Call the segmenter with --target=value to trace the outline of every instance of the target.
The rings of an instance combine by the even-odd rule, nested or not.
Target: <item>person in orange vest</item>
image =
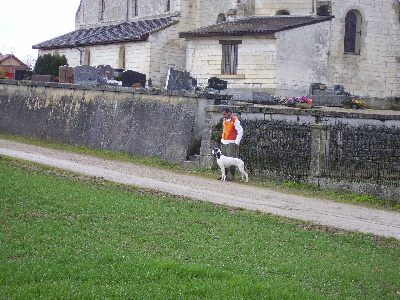
[[[224,107],[221,112],[222,113],[223,121],[222,133],[221,142],[221,150],[224,155],[230,157],[238,157],[239,153],[239,147],[243,134],[243,128],[241,125],[240,121],[237,117],[233,115],[228,107]],[[229,169],[230,173],[230,177],[228,174],[228,170],[226,168],[225,173],[227,176],[227,180],[233,181],[235,173],[236,167],[232,165]]]

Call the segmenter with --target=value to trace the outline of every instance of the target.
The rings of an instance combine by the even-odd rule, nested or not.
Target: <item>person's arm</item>
[[[234,124],[235,128],[236,129],[238,134],[237,135],[236,139],[235,140],[235,144],[239,145],[243,136],[243,127],[241,125],[240,121],[237,119],[236,119]]]

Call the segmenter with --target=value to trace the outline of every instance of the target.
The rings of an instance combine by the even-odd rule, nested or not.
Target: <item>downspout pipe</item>
[[[129,0],[127,0],[126,3],[126,22],[128,22],[129,14]]]
[[[85,51],[79,48],[79,47],[75,45],[75,47],[79,52],[80,50],[80,65],[82,65],[82,61],[83,51]]]

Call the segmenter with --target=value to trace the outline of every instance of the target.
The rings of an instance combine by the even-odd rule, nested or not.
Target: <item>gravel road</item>
[[[95,157],[46,148],[0,139],[0,155],[8,156],[39,163],[79,173],[103,178],[111,181],[159,190],[200,200],[231,206],[255,210],[297,219],[311,221],[317,224],[330,226],[342,229],[370,233],[381,236],[392,237],[400,240],[400,213],[366,208],[314,198],[305,197],[277,192],[266,188],[255,187],[248,184],[235,182],[222,182],[215,179],[204,178],[196,175],[184,174],[159,169],[138,164],[101,159]]]

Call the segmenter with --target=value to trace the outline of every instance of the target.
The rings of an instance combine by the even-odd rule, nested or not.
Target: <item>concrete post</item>
[[[328,125],[318,124],[310,124],[311,132],[311,153],[310,172],[310,176],[309,181],[313,184],[319,186],[319,178],[324,177],[325,171],[328,167],[329,147],[329,141],[330,133],[328,129]]]

